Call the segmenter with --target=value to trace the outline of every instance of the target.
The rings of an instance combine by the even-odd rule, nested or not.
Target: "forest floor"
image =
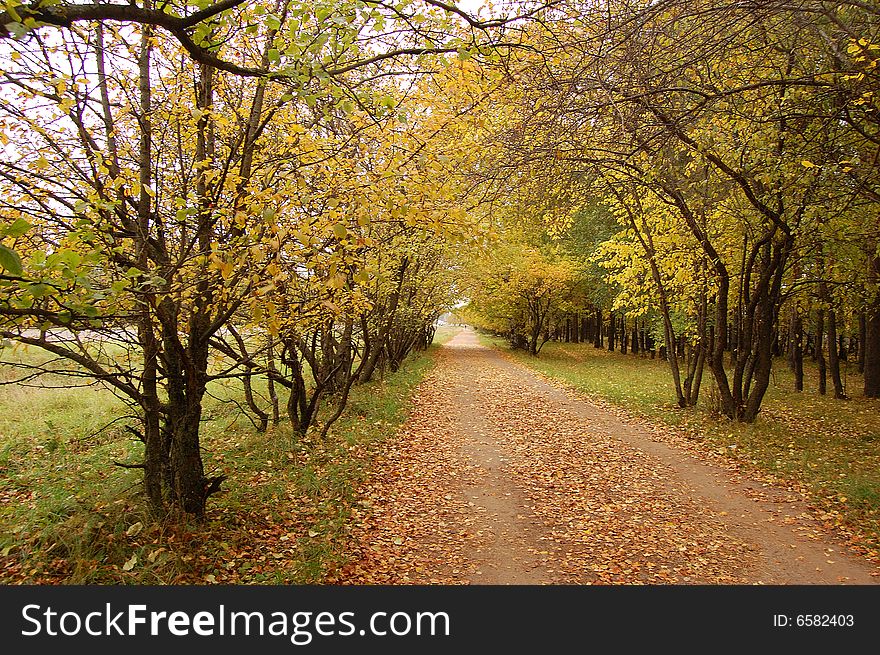
[[[474,332],[466,329],[438,351],[437,364],[420,385],[410,417],[396,437],[386,441],[352,511],[354,551],[349,563],[328,581],[337,583],[428,584],[871,584],[880,581],[878,564],[849,550],[843,538],[797,486],[766,480],[693,446],[670,428],[632,417],[611,406],[588,399],[480,344]]]

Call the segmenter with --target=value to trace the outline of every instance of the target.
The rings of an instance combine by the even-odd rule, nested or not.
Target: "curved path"
[[[395,439],[388,442],[363,493],[354,531],[358,552],[336,581],[344,583],[545,584],[870,584],[878,582],[878,567],[847,553],[812,520],[801,498],[783,489],[744,479],[661,440],[645,425],[626,419],[541,379],[530,370],[479,344],[473,332],[465,329],[439,351],[437,364],[416,393],[414,412]]]

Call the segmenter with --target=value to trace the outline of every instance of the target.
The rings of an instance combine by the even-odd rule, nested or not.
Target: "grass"
[[[126,412],[125,406],[105,389],[94,386],[71,389],[10,385],[0,387],[0,582],[46,584],[317,583],[345,562],[347,537],[359,483],[367,473],[376,448],[405,420],[413,391],[433,364],[432,350],[409,357],[399,371],[381,380],[354,387],[347,410],[322,443],[315,437],[295,440],[284,422],[260,435],[230,400],[241,394],[234,385],[217,385],[205,407],[203,438],[205,473],[226,472],[229,476],[222,493],[212,497],[204,523],[176,517],[158,523],[145,514],[139,471],[113,466],[114,461],[137,462],[142,448],[115,420]],[[16,360],[34,362],[41,358],[37,352],[17,351]],[[441,327],[434,344],[448,340],[456,330]],[[10,380],[15,367],[0,365],[0,375]],[[60,384],[65,380],[50,378],[43,383]]]
[[[818,374],[811,362],[805,362],[805,393],[793,392],[793,377],[783,361],[775,361],[773,376],[758,420],[752,424],[737,424],[716,416],[708,409],[713,382],[708,369],[705,374],[699,407],[683,411],[675,406],[671,378],[666,361],[608,352],[588,344],[569,344],[548,342],[537,359],[521,351],[510,352],[515,359],[548,376],[566,382],[584,394],[605,400],[638,416],[682,430],[703,447],[764,473],[802,484],[828,519],[856,530],[873,550],[880,550],[880,400],[863,398],[860,393],[861,377],[852,369],[846,372],[849,400],[842,401],[817,394]],[[483,336],[484,341],[500,348],[507,348],[505,341]]]

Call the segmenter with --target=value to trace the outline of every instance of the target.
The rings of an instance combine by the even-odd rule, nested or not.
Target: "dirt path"
[[[652,431],[546,382],[527,369],[482,346],[471,331],[463,331],[441,349],[438,364],[420,388],[412,416],[384,453],[364,491],[355,537],[360,551],[338,580],[343,583],[628,584],[826,584],[878,582],[878,568],[852,556],[825,535],[795,493],[747,480],[659,440]]]

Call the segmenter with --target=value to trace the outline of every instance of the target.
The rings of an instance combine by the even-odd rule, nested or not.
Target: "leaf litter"
[[[387,441],[362,489],[351,532],[353,544],[350,561],[329,580],[341,584],[463,584],[485,582],[560,584],[751,584],[787,582],[767,561],[766,545],[751,536],[764,530],[760,524],[748,535],[734,526],[736,509],[721,510],[697,493],[670,463],[629,444],[572,409],[570,404],[589,402],[571,394],[564,400],[534,373],[477,344],[474,334],[464,331],[439,353],[437,366],[420,385],[410,417],[395,438]],[[798,540],[798,527],[804,542],[821,538],[810,526],[800,525],[800,518],[764,513],[760,519],[789,529],[793,543],[776,544],[781,548],[810,548]],[[810,576],[795,552],[784,575]],[[760,501],[767,501],[767,483],[749,486]],[[824,562],[835,562],[836,549],[817,546]],[[731,493],[723,479],[716,480],[721,493]],[[869,564],[862,564],[868,581]],[[621,430],[627,417],[619,416]]]

